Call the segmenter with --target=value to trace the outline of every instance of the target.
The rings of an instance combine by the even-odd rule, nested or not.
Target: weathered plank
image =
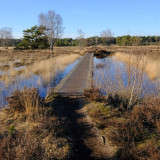
[[[80,61],[72,70],[57,86],[53,91],[59,95],[66,96],[79,96],[83,95],[84,91],[84,89],[88,89],[91,88],[92,75],[93,65],[93,53],[87,53]]]

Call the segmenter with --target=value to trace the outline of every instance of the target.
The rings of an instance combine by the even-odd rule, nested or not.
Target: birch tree
[[[85,33],[80,29],[77,30],[78,35],[77,40],[78,38],[78,43],[79,47],[84,47],[85,45],[85,38],[84,40],[85,36]]]
[[[60,15],[55,13],[56,12],[51,10],[49,11],[45,14],[41,13],[39,16],[39,22],[41,26],[45,27],[44,33],[46,36],[50,45],[51,50],[53,50],[53,47],[57,39],[61,38],[61,37],[63,33],[64,28],[63,27],[63,21]]]
[[[0,29],[0,39],[2,43],[3,47],[9,48],[8,47],[9,43],[12,38],[13,38],[12,33],[12,29],[9,27],[4,27]]]
[[[110,43],[112,40],[114,33],[112,33],[110,29],[106,29],[108,30],[103,30],[100,35],[102,37],[103,43],[104,45],[105,43],[108,47],[110,44]]]

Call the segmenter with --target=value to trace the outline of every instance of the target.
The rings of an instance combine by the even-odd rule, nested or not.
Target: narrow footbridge
[[[57,93],[58,95],[65,96],[79,96],[83,95],[84,91],[84,89],[88,89],[91,88],[92,75],[93,67],[93,53],[86,53],[79,62],[71,71],[57,86],[54,90],[54,93]]]

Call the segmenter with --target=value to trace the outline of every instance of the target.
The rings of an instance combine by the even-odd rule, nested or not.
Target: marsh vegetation
[[[92,89],[85,91],[85,94],[92,103],[86,104],[85,109],[101,132],[101,133],[106,139],[112,143],[112,147],[115,152],[116,157],[119,159],[154,159],[158,160],[160,156],[160,150],[159,152],[160,142],[159,138],[160,134],[159,130],[160,116],[160,57],[155,50],[155,54],[151,53],[144,52],[144,50],[137,50],[136,48],[135,53],[116,52],[113,55],[103,59],[99,59],[95,58],[94,75],[94,84]]]
[[[82,158],[91,154],[92,156],[97,154],[99,158],[101,158],[108,153],[107,146],[110,154],[107,158],[130,159],[153,159],[157,160],[160,156],[159,148],[160,146],[160,96],[160,49],[156,47],[115,47],[101,47],[97,50],[93,47],[79,48],[69,47],[55,48],[54,52],[47,50],[27,50],[23,51],[15,50],[7,50],[1,49],[0,56],[0,105],[1,109],[0,114],[0,155],[1,159],[30,159],[68,159],[80,156]],[[85,91],[85,99],[75,100],[64,98],[57,99],[55,94],[50,102],[45,101],[45,97],[52,87],[55,87],[64,77],[77,63],[83,54],[90,51],[95,51],[94,63],[93,86],[90,90]],[[98,140],[97,133],[90,133],[98,131],[94,129],[90,129],[90,122],[83,118],[82,113],[88,115],[96,128],[100,133],[107,143],[104,148],[101,143],[99,150],[93,141]],[[100,56],[98,54],[103,50],[107,51]],[[96,138],[88,138],[93,134]],[[103,156],[98,151],[103,150]],[[77,124],[78,119],[81,123]],[[91,153],[87,147],[90,147]],[[82,111],[78,109],[82,107]]]
[[[60,56],[56,56],[49,53],[47,54],[49,55],[42,53],[25,53],[25,52],[18,55],[18,54],[14,57],[8,57],[8,61],[6,60],[7,56],[6,55],[2,56],[1,60],[0,69],[1,69],[0,76],[0,91],[1,89],[0,100],[2,102],[4,102],[3,106],[1,102],[1,108],[5,105],[4,97],[11,95],[12,92],[18,89],[22,91],[26,85],[29,89],[33,87],[39,89],[40,95],[44,98],[53,86],[54,87],[63,79],[66,74],[68,74],[71,69],[75,66],[78,61],[80,57],[80,55],[76,54],[72,54]],[[3,60],[3,64],[2,63]]]

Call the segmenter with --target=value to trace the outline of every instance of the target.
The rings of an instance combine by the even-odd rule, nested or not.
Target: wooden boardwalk
[[[93,67],[93,53],[86,53],[88,54],[84,55],[80,61],[72,70],[58,85],[53,91],[59,95],[66,96],[79,96],[83,95],[84,91],[84,89],[88,89],[91,88],[92,75]]]

